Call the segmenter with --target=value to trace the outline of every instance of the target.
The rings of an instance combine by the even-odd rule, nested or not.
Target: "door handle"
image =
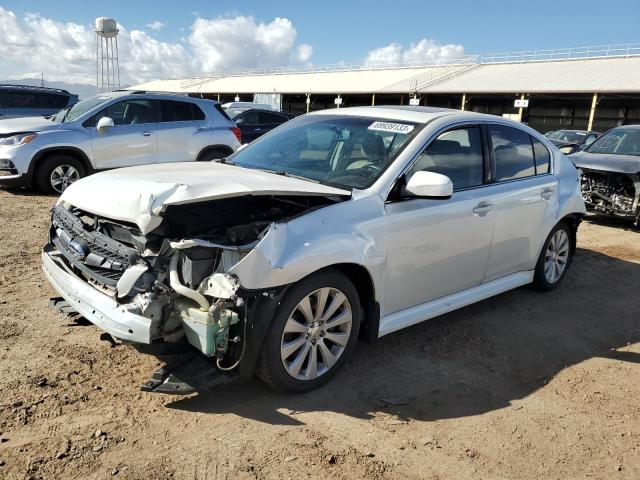
[[[142,132],[141,135],[147,137],[151,135],[151,132]]]
[[[261,128],[254,128],[254,131],[258,132],[262,130]]]
[[[198,131],[205,131],[210,130],[210,127],[204,126],[200,126],[195,129]]]
[[[492,203],[486,202],[480,202],[473,210],[474,215],[477,216],[485,216],[492,211],[493,211],[494,207]]]
[[[540,196],[546,200],[548,200],[552,198],[555,192],[555,188],[553,187],[547,187],[543,189]]]

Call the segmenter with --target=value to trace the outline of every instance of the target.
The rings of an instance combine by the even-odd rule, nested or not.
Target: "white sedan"
[[[288,391],[305,391],[324,384],[345,364],[360,335],[371,340],[503,292],[531,283],[543,290],[556,289],[568,270],[575,250],[577,228],[585,211],[575,167],[546,138],[528,127],[499,117],[453,110],[416,107],[366,107],[315,112],[290,121],[220,163],[186,163],[126,168],[94,175],[70,185],[53,211],[49,244],[43,249],[43,268],[52,285],[81,315],[116,337],[133,342],[188,342],[210,359],[212,367],[249,376],[255,373],[272,385]]]

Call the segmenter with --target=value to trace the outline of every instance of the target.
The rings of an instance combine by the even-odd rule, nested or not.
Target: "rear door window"
[[[200,120],[204,120],[205,116],[201,109],[193,103],[167,100],[163,100],[159,102],[160,104],[160,122],[176,122]]]
[[[289,120],[284,116],[276,113],[266,112],[259,112],[260,124],[281,124]]]
[[[535,165],[532,141],[532,137],[528,134],[518,129],[502,125],[491,125],[488,127],[495,163],[495,179],[497,182],[523,178],[535,175]]]
[[[533,137],[531,137],[533,143],[533,147],[535,159],[535,167],[537,175],[549,173],[550,171],[550,153],[546,146],[543,145],[540,141]]]

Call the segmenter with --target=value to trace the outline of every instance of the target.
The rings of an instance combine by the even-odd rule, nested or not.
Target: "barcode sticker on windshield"
[[[414,127],[415,126],[411,125],[388,122],[377,121],[368,127],[369,130],[383,131],[403,134],[407,134],[413,131]]]

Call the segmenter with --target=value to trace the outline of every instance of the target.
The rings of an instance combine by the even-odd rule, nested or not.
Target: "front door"
[[[387,251],[387,265],[384,283],[384,310],[382,316],[479,285],[483,280],[490,252],[495,219],[492,203],[482,198],[486,174],[481,131],[478,126],[463,126],[440,134],[417,158],[405,175],[406,182],[415,171],[432,171],[446,175],[453,181],[454,190],[450,199],[412,199],[387,203],[386,209],[388,217],[389,239]]]
[[[143,99],[132,99],[115,103],[107,107],[93,117],[88,126],[91,136],[94,164],[96,169],[105,169],[136,165],[157,163],[156,110],[152,101]],[[110,117],[114,123],[114,127],[109,127],[100,132],[96,130],[96,125],[101,117]]]

